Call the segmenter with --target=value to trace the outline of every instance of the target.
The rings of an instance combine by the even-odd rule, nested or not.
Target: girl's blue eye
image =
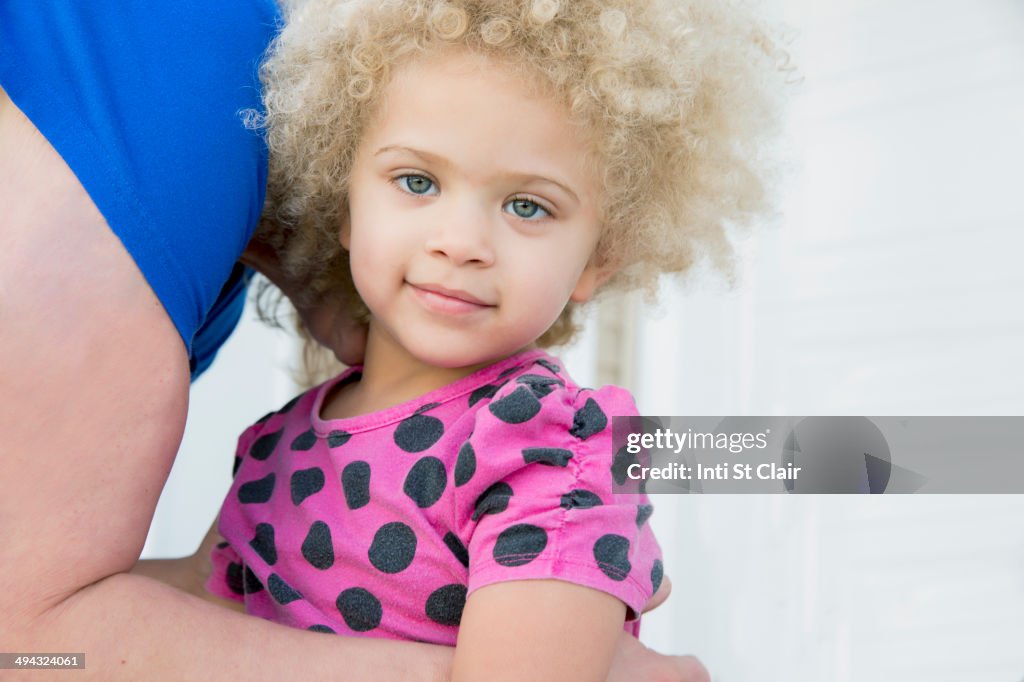
[[[534,201],[522,198],[517,198],[509,201],[506,205],[514,215],[520,218],[528,220],[533,220],[545,217],[550,216],[549,212]]]
[[[424,195],[433,194],[434,182],[425,176],[421,175],[410,174],[397,177],[396,181],[401,188],[407,192],[418,195]]]

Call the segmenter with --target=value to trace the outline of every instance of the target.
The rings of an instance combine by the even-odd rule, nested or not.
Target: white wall
[[[736,293],[676,290],[638,333],[638,403],[649,414],[1001,415],[1024,412],[1024,268],[1024,208],[1020,201],[1024,147],[1024,3],[1005,0],[958,2],[947,0],[780,0],[775,3],[802,35],[792,50],[806,80],[791,112],[790,131],[800,172],[793,177],[783,203],[784,220],[743,243],[745,283]],[[662,496],[651,521],[666,547],[666,572],[677,586],[671,601],[645,622],[647,641],[661,650],[699,653],[718,682],[1024,680],[1024,499],[1020,496]]]

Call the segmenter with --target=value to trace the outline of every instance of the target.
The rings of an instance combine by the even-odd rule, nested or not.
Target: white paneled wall
[[[788,132],[798,167],[785,193],[782,224],[764,229],[740,245],[745,282],[734,292],[724,293],[711,286],[671,291],[638,329],[637,392],[641,410],[653,414],[1021,414],[1024,409],[1024,267],[1024,207],[1019,200],[1024,152],[1024,2],[1005,0],[958,2],[946,0],[779,0],[773,3],[801,33],[791,49],[805,79],[794,104]],[[644,637],[656,649],[700,654],[717,682],[1024,681],[1024,499],[1020,496],[919,496],[884,497],[658,496],[653,523],[666,549],[666,571],[677,588],[667,605],[647,618]]]
[[[642,638],[657,650],[699,654],[718,682],[757,681],[960,682],[1024,680],[1024,506],[1017,496],[896,496],[865,499],[836,496],[657,496],[653,523],[665,550],[666,571],[675,587],[666,605],[645,617]]]

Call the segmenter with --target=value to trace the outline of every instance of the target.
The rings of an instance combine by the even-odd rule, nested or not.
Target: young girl
[[[631,395],[619,387],[580,388],[545,347],[571,338],[575,310],[601,290],[652,287],[659,273],[685,271],[700,253],[727,267],[726,222],[741,223],[764,206],[757,138],[772,125],[771,88],[762,78],[775,68],[775,49],[745,14],[726,3],[611,0],[373,0],[312,0],[292,15],[263,70],[271,162],[268,216],[261,235],[313,304],[339,292],[357,292],[367,329],[366,362],[298,397],[249,428],[239,439],[234,480],[219,517],[224,543],[215,550],[208,589],[259,616],[304,629],[456,645],[455,677],[604,679],[620,628],[635,632],[641,606],[659,589],[664,571],[646,497],[613,490],[611,417],[637,414]]]

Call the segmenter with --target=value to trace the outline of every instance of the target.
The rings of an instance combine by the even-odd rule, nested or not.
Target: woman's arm
[[[558,580],[523,580],[492,584],[474,591],[466,602],[461,621],[453,668],[454,681],[487,679],[493,682],[504,680],[573,680],[598,682],[606,679],[611,668],[626,611],[625,605],[615,597],[594,589]]]
[[[130,573],[151,578],[198,597],[204,600],[240,613],[245,613],[245,607],[243,602],[224,599],[209,592],[205,587],[212,568],[210,554],[218,543],[224,541],[217,530],[216,519],[195,553],[191,555],[175,559],[151,559],[138,561]]]

